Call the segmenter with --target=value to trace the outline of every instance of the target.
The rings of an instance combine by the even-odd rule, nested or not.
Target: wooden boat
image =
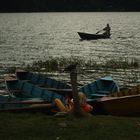
[[[54,106],[46,101],[46,100],[30,98],[25,100],[22,98],[18,98],[12,97],[9,95],[0,95],[0,112],[8,111],[9,112],[26,112],[24,111],[28,112],[26,111],[33,112],[39,111],[43,112],[41,111],[45,112],[49,112],[56,106]]]
[[[97,98],[101,98],[101,97],[109,95],[115,92],[119,91],[119,87],[117,83],[115,82],[111,76],[108,76],[101,78],[95,81],[84,86],[79,89],[79,91],[83,92],[86,96],[88,101],[92,101]]]
[[[92,34],[88,33],[78,32],[78,36],[79,35],[81,39],[86,40],[91,40],[102,39],[106,39],[111,37],[103,34]]]
[[[47,88],[38,86],[23,80],[18,80],[14,78],[13,79],[9,77],[5,77],[6,87],[10,95],[12,96],[26,99],[31,98],[37,98],[44,99],[48,101],[48,103],[52,103],[55,99],[59,99],[64,103],[65,103],[64,98],[65,97],[61,95],[54,92],[48,90]]]
[[[117,92],[111,96],[104,97],[97,100],[93,102],[92,103],[94,110],[93,112],[97,114],[104,114],[120,116],[140,116],[140,85],[128,90],[127,88],[126,90],[119,92]]]
[[[61,81],[56,80],[45,76],[43,75],[29,72],[27,71],[19,70],[17,71],[16,72],[16,76],[18,80],[26,81],[40,87],[43,87],[49,90],[50,91],[52,91],[63,95],[68,94],[72,94],[72,90],[71,86]]]
[[[95,103],[93,105],[95,110],[96,110],[95,112],[99,114],[106,114],[120,116],[128,116],[137,115],[139,114],[140,116],[140,94],[138,95],[134,95],[119,97],[108,97],[100,99]]]

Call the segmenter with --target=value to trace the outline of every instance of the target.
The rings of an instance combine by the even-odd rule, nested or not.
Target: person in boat
[[[105,28],[103,28],[104,33],[103,34],[103,35],[110,36],[111,35],[110,32],[111,29],[109,24],[107,24]]]

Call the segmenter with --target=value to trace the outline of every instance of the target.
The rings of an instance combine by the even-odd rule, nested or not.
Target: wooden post
[[[73,112],[76,117],[83,117],[84,116],[84,112],[82,111],[80,106],[78,93],[77,86],[77,74],[76,70],[72,70],[74,71],[71,71],[70,75],[72,87],[72,91],[73,99],[74,103]]]

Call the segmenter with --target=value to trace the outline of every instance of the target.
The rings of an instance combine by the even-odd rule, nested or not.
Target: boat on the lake
[[[115,93],[110,96],[108,96],[104,97],[92,102],[92,103],[94,110],[93,112],[96,114],[103,114],[119,116],[140,116],[140,85],[136,86],[131,89],[126,89],[122,91],[118,92]]]
[[[78,34],[82,40],[93,40],[102,39],[106,39],[110,38],[110,35],[102,34],[94,34],[81,32],[78,32]]]
[[[17,72],[16,70],[16,77],[18,80],[25,81],[29,83],[33,83],[32,84],[37,86],[39,87],[46,88],[47,90],[55,92],[63,95],[68,94],[72,94],[72,90],[71,85],[68,84],[64,82],[56,80],[41,74],[38,74],[22,70],[18,70]]]
[[[83,92],[86,95],[87,99],[87,100],[91,101],[97,98],[100,98],[111,94],[115,92],[118,92],[120,90],[118,85],[111,76],[105,76],[107,77],[100,78],[95,81],[88,84],[80,88],[79,91]]]

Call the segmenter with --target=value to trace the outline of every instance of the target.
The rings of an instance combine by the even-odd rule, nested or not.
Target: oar
[[[104,29],[100,30],[97,32],[95,33],[97,34],[103,30]]]

